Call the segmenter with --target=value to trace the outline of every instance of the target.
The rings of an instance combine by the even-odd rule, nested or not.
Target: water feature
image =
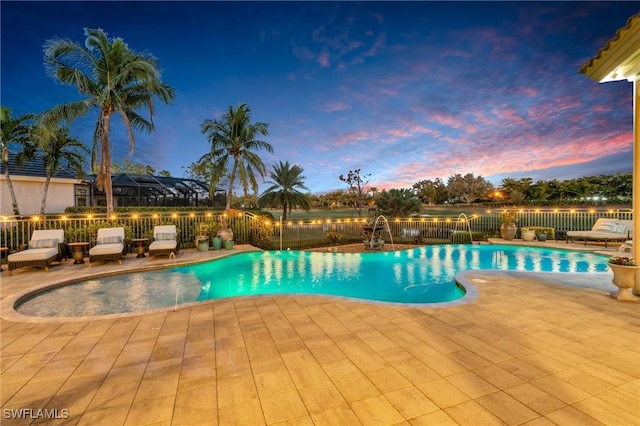
[[[371,235],[370,247],[374,247],[374,242],[375,234],[378,223],[378,222],[382,217],[383,223],[383,232],[384,230],[384,224],[386,224],[387,229],[390,239],[392,246],[392,250],[396,251],[395,250],[395,247],[393,242],[393,238],[391,232],[387,219],[382,215],[379,215],[376,219],[374,223],[373,228]]]
[[[469,241],[470,244],[473,244],[473,237],[472,232],[470,226],[470,222],[468,218],[465,213],[460,213],[456,222],[456,225],[454,231],[454,235],[459,232],[458,229],[458,225],[459,223],[463,223],[463,227],[464,229],[464,224],[466,224],[470,240]],[[463,228],[461,232],[466,232]],[[457,243],[459,242],[457,241],[453,241]]]

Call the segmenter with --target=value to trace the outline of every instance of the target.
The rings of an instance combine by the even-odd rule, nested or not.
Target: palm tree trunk
[[[17,216],[20,215],[14,189],[10,178],[8,161],[4,161],[5,176],[11,197],[12,201],[13,214]]]
[[[287,204],[285,201],[283,204],[283,214],[282,219],[284,222],[287,218]]]
[[[44,215],[45,213],[46,205],[46,201],[48,192],[48,188],[50,183],[51,178],[51,174],[49,173],[48,172],[45,182],[43,196],[41,205],[40,214]]]
[[[229,185],[227,193],[226,206],[226,210],[230,210],[231,201],[233,193],[233,186],[237,169],[238,162],[238,158],[234,156],[234,163],[232,168],[232,172],[231,172]]]
[[[114,209],[111,173],[111,154],[109,137],[110,123],[110,119],[111,113],[107,110],[102,110],[102,123],[101,146],[101,164],[100,168],[103,175],[103,182],[106,200],[107,215],[111,215],[113,213]]]

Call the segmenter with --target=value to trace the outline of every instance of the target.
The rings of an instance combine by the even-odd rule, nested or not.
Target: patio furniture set
[[[29,243],[22,246],[19,251],[9,254],[7,259],[9,274],[16,269],[24,267],[43,267],[47,273],[51,264],[56,261],[61,261],[68,258],[68,248],[73,248],[74,264],[84,263],[84,251],[89,242],[64,243],[64,230],[60,229],[52,230],[34,230]],[[99,228],[95,243],[89,250],[89,268],[95,261],[118,261],[121,265],[123,257],[127,254],[127,242],[125,238],[125,232],[123,227]],[[152,242],[149,244],[148,251],[149,258],[159,255],[176,255],[179,250],[178,238],[175,225],[159,225],[154,227]],[[136,243],[137,258],[145,257],[145,249],[144,244],[150,239],[144,238],[130,240]]]

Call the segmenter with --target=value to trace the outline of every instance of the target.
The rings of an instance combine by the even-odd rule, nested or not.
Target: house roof
[[[600,49],[595,56],[581,66],[579,73],[584,74],[595,81],[602,82],[625,80],[633,81],[640,73],[640,13],[629,17],[626,25],[618,30],[613,38],[608,41],[605,46]]]
[[[45,177],[47,176],[42,156],[37,153],[34,159],[27,160],[20,166],[16,162],[17,154],[10,151],[9,154],[9,172],[11,176],[18,176]],[[54,178],[71,179],[75,180],[79,179],[75,170],[71,168],[67,167],[63,164],[53,175]],[[0,174],[5,175],[4,163],[0,162]]]

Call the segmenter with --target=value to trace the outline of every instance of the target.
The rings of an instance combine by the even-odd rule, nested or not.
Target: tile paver
[[[573,287],[555,284],[553,276],[478,271],[468,272],[463,279],[477,287],[478,297],[469,303],[427,307],[390,305],[327,297],[287,296],[225,299],[137,314],[93,318],[37,319],[16,315],[6,306],[29,289],[77,278],[79,273],[89,275],[172,264],[168,258],[136,259],[129,256],[122,264],[99,263],[90,269],[67,262],[51,267],[50,271],[23,269],[0,276],[2,293],[1,387],[2,409],[68,409],[70,418],[59,424],[169,424],[180,425],[203,424],[319,424],[521,424],[525,425],[580,424],[636,425],[640,417],[640,303],[616,301],[600,288]],[[179,257],[180,262],[204,260],[213,254],[184,249]],[[45,419],[3,419],[2,424],[46,424]],[[238,251],[252,248],[237,246]]]

